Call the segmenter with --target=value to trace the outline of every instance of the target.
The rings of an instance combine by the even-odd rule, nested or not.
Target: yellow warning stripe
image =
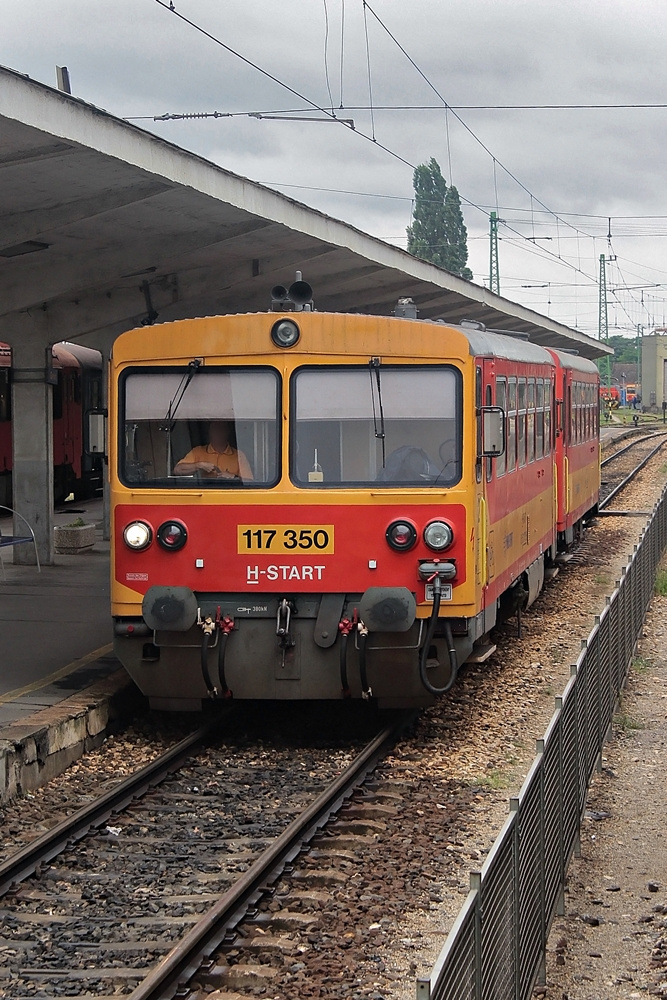
[[[53,673],[24,687],[15,689],[0,696],[0,705],[13,701],[43,688],[95,660],[110,653],[114,645],[110,643],[91,652]]]

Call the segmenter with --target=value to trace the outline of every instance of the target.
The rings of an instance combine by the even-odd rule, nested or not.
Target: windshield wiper
[[[381,364],[380,358],[376,357],[369,360],[369,374],[371,382],[371,396],[373,412],[374,428],[375,438],[381,440],[382,444],[382,467],[384,470],[386,463],[386,457],[385,426],[382,399],[380,370]],[[379,429],[375,403],[375,397],[373,389],[373,372],[375,372],[377,390],[379,417]]]
[[[165,431],[171,434],[175,425],[175,417],[184,395],[192,380],[202,364],[202,360],[197,357],[188,363],[187,369],[182,378],[170,403],[162,425],[160,425],[160,430]]]

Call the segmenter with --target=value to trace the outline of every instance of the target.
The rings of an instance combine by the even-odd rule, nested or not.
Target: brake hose
[[[443,619],[443,624],[448,648],[450,664],[450,678],[443,687],[436,687],[429,680],[427,676],[427,664],[428,654],[436,628],[441,600],[441,579],[437,573],[433,579],[434,592],[432,610],[423,647],[420,653],[419,668],[421,682],[428,692],[434,695],[441,695],[449,691],[453,686],[457,678],[458,668],[457,656],[453,640],[451,626],[448,619]]]

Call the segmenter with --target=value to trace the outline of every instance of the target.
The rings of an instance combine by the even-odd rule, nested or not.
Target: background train
[[[53,387],[54,500],[57,504],[73,492],[78,500],[91,496],[102,487],[102,458],[88,453],[84,415],[89,410],[99,409],[102,404],[102,368],[100,352],[70,343],[55,345],[52,349],[53,366],[57,380]],[[11,356],[11,350],[7,344],[0,343],[0,505],[12,507]]]
[[[279,312],[185,320],[126,332],[114,344],[110,388],[110,472],[112,515],[112,607],[116,654],[155,708],[198,709],[207,697],[258,699],[375,698],[381,707],[427,704],[453,684],[460,663],[490,656],[492,627],[533,603],[557,557],[596,508],[599,486],[599,377],[593,362],[471,324],[456,327],[410,317],[414,307],[402,300],[392,317],[295,311],[283,300]]]

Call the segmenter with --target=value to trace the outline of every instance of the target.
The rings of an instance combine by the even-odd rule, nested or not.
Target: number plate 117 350
[[[259,553],[273,554],[284,553],[298,554],[307,553],[334,554],[334,525],[328,525],[279,524],[271,525],[256,525],[240,524],[237,529],[238,554]]]

